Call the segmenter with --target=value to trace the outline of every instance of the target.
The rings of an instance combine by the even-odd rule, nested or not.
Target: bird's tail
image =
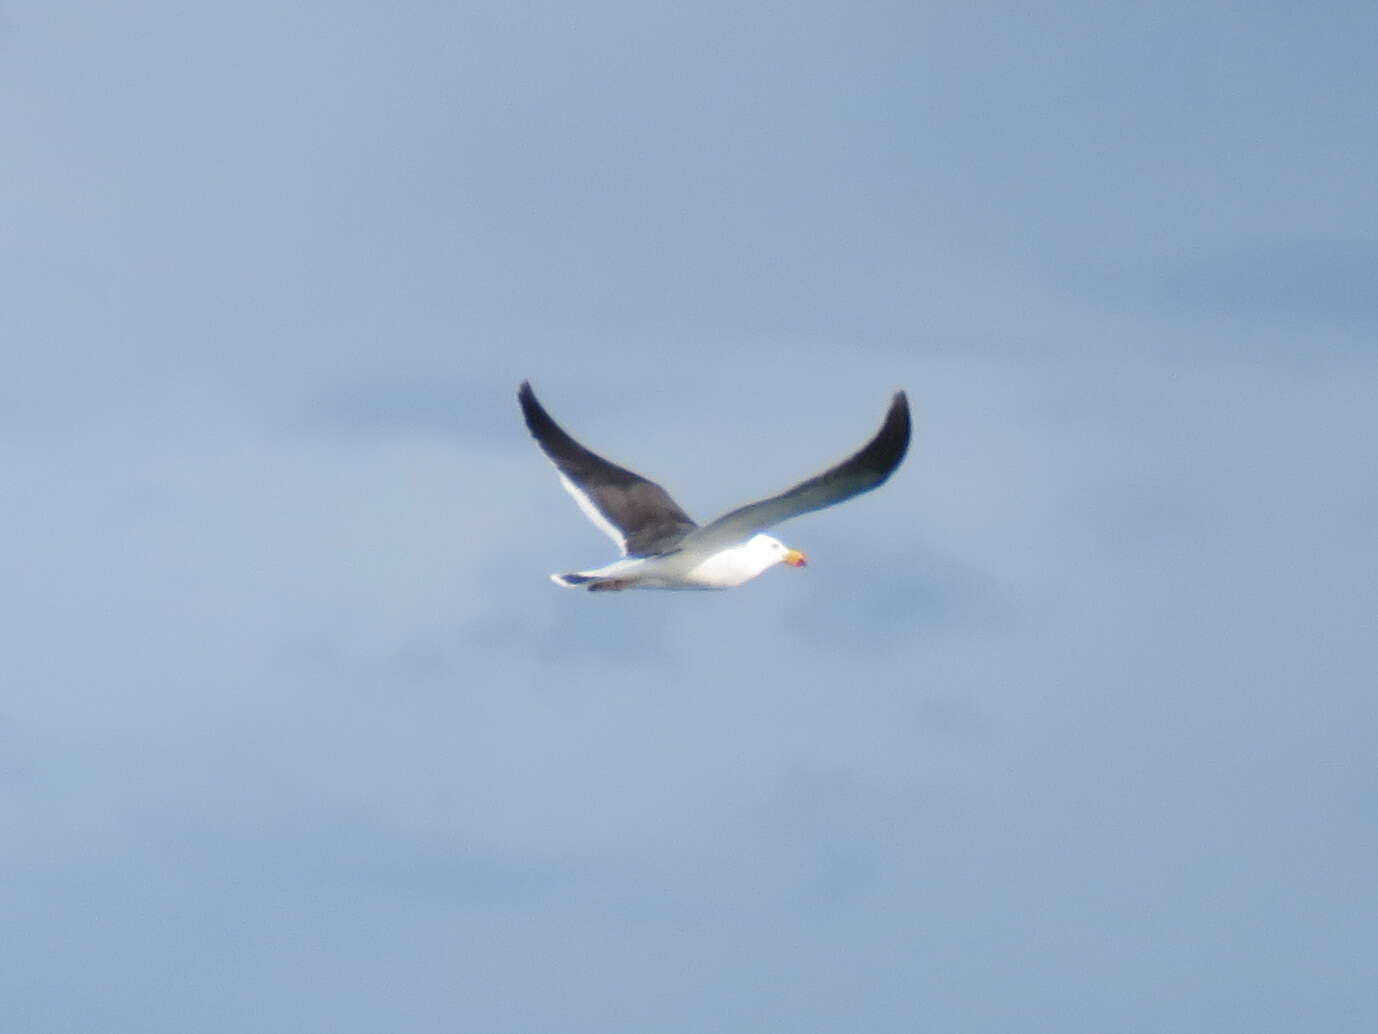
[[[583,588],[589,591],[601,591],[620,590],[628,587],[628,583],[621,579],[582,574],[577,572],[562,574],[553,574],[549,577],[554,583],[563,587],[574,588]]]
[[[572,572],[565,574],[551,574],[550,578],[554,583],[563,587],[575,588],[584,586],[597,580],[595,577]]]

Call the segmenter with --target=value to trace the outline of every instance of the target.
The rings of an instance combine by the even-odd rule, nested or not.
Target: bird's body
[[[582,446],[557,425],[536,398],[528,382],[523,382],[518,396],[528,428],[559,473],[560,480],[587,516],[619,545],[623,558],[602,568],[550,576],[559,585],[599,591],[630,589],[723,589],[742,585],[776,564],[805,567],[805,556],[763,533],[763,529],[803,513],[829,506],[880,486],[898,466],[906,453],[910,435],[910,416],[904,392],[895,395],[881,429],[866,446],[845,461],[779,495],[739,508],[700,528],[659,485],[606,460]]]
[[[691,547],[675,549],[667,553],[644,557],[627,557],[599,569],[550,577],[558,584],[569,587],[585,586],[593,591],[633,588],[682,589],[724,589],[738,586],[756,577],[770,567],[782,562],[796,566],[804,566],[803,556],[767,535],[757,535],[743,543],[718,550],[696,550]]]

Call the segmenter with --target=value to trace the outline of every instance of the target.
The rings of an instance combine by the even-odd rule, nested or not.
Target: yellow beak
[[[807,557],[800,551],[791,549],[784,554],[783,562],[793,567],[805,567],[807,564]]]

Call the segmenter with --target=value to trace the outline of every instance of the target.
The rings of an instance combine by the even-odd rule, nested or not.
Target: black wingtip
[[[898,389],[893,395],[882,426],[887,428],[894,423],[897,427],[901,422],[907,427],[910,422],[910,410],[906,392]]]
[[[906,393],[902,389],[893,395],[890,406],[880,429],[870,442],[863,448],[856,458],[862,465],[880,475],[883,482],[899,466],[907,452],[911,437],[912,421]]]
[[[524,419],[530,432],[539,440],[544,435],[555,433],[562,433],[537,399],[529,381],[522,380],[517,395]]]

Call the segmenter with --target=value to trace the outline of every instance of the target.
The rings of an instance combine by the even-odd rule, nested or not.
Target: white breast
[[[759,548],[752,540],[738,546],[712,554],[690,569],[685,576],[687,580],[712,588],[729,588],[737,586],[756,577],[778,561],[778,557]]]

